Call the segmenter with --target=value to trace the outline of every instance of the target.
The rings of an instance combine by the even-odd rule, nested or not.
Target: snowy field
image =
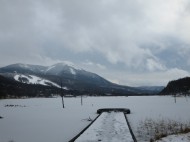
[[[155,141],[158,142],[190,142],[190,133],[186,133],[188,134],[173,135],[170,135],[161,139],[162,140]]]
[[[121,108],[128,108],[131,110],[131,114],[127,115],[133,129],[135,135],[137,135],[137,129],[139,125],[143,120],[151,118],[155,120],[160,119],[169,119],[176,120],[181,122],[185,122],[190,120],[190,114],[189,110],[190,106],[190,98],[186,98],[182,97],[177,99],[177,103],[174,102],[174,98],[169,96],[150,96],[152,97],[144,96],[141,97],[137,96],[135,97],[89,97],[83,98],[83,103],[81,106],[81,98],[64,98],[65,103],[65,107],[63,110],[61,102],[61,98],[45,98],[23,99],[14,99],[0,100],[0,116],[5,117],[2,119],[0,119],[0,142],[7,142],[11,141],[18,142],[67,142],[75,136],[85,127],[91,122],[87,121],[89,117],[94,119],[97,115],[96,113],[97,109],[102,108],[116,107]],[[146,141],[142,138],[136,137],[141,142]],[[15,105],[12,107],[8,105]]]

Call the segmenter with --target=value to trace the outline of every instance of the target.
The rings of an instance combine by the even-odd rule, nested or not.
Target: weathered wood
[[[103,112],[113,112],[111,111],[116,112],[120,112],[124,113],[124,116],[127,122],[127,126],[128,124],[130,134],[131,134],[134,141],[135,142],[137,142],[135,137],[133,133],[129,123],[125,114],[130,114],[130,109],[126,108],[101,108],[103,109],[98,109],[97,112],[99,115],[86,127],[82,130],[79,134],[69,141],[70,142],[75,142],[75,140],[79,138],[92,124],[96,121]]]
[[[77,135],[72,139],[68,142],[74,142],[80,135],[84,133],[84,131],[86,131],[96,120],[100,115],[99,115],[86,127]]]
[[[128,116],[124,115],[128,126],[129,130],[134,141],[135,142],[137,142],[137,140],[133,132],[127,117]]]
[[[102,108],[104,109],[99,109],[98,108],[97,113],[100,114],[103,112],[112,112],[110,111],[118,112],[122,112],[126,114],[130,114],[130,109],[124,108]]]

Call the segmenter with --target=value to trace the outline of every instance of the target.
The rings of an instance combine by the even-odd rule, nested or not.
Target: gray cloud
[[[187,0],[162,0],[158,1],[154,0],[139,0],[135,1],[131,0],[120,1],[114,0],[91,0],[93,1],[85,0],[80,1],[74,0],[56,0],[52,1],[34,0],[0,0],[0,58],[2,62],[0,66],[16,62],[34,63],[41,64],[50,64],[63,61],[68,60],[86,68],[91,71],[96,72],[111,80],[126,84],[132,82],[131,84],[135,84],[130,78],[139,74],[146,76],[141,80],[146,80],[147,76],[145,73],[153,74],[161,78],[172,79],[172,77],[167,78],[164,74],[174,70],[181,76],[186,76],[190,67],[190,15],[190,2]],[[159,83],[158,79],[154,78],[148,82]],[[84,65],[88,61],[92,65],[88,64]],[[114,78],[112,74],[117,74]],[[173,78],[178,75],[173,74]],[[120,77],[122,71],[122,78]]]

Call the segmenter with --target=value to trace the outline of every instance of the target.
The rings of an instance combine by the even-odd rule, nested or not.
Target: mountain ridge
[[[183,95],[189,95],[190,93],[190,77],[183,77],[185,78],[181,78],[176,80],[169,81],[167,85],[160,93],[162,95],[178,95],[176,94]]]
[[[133,95],[147,95],[154,94],[158,93],[158,89],[157,91],[153,91],[149,88],[142,88],[119,85],[111,82],[107,80],[95,73],[89,72],[83,69],[74,66],[74,65],[63,63],[58,63],[51,66],[48,66],[34,65],[17,63],[0,68],[0,71],[1,75],[11,78],[13,78],[17,74],[26,75],[30,75],[28,76],[34,75],[41,78],[46,79],[61,86],[61,84],[71,90],[77,90],[80,92],[86,92],[86,94],[97,95],[126,95],[124,96]]]

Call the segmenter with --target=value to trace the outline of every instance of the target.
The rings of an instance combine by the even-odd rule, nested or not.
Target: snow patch
[[[28,68],[30,67],[26,64],[20,64],[18,65],[22,68]]]
[[[70,68],[70,70],[71,74],[76,75],[76,73],[73,68]]]
[[[66,61],[63,61],[65,62],[55,64],[52,66],[56,66],[54,67],[59,66],[68,66],[76,70],[84,70],[81,68],[77,67],[74,63]]]
[[[54,68],[56,67],[54,65],[49,67],[48,68],[45,72],[45,73]]]
[[[185,134],[173,135],[166,136],[168,137],[162,138],[161,140],[155,141],[158,142],[190,142],[190,133]]]
[[[73,63],[69,61],[65,61],[61,64],[69,66],[77,70],[83,70],[83,69],[78,67]]]
[[[66,87],[61,87],[65,90],[70,90]]]

